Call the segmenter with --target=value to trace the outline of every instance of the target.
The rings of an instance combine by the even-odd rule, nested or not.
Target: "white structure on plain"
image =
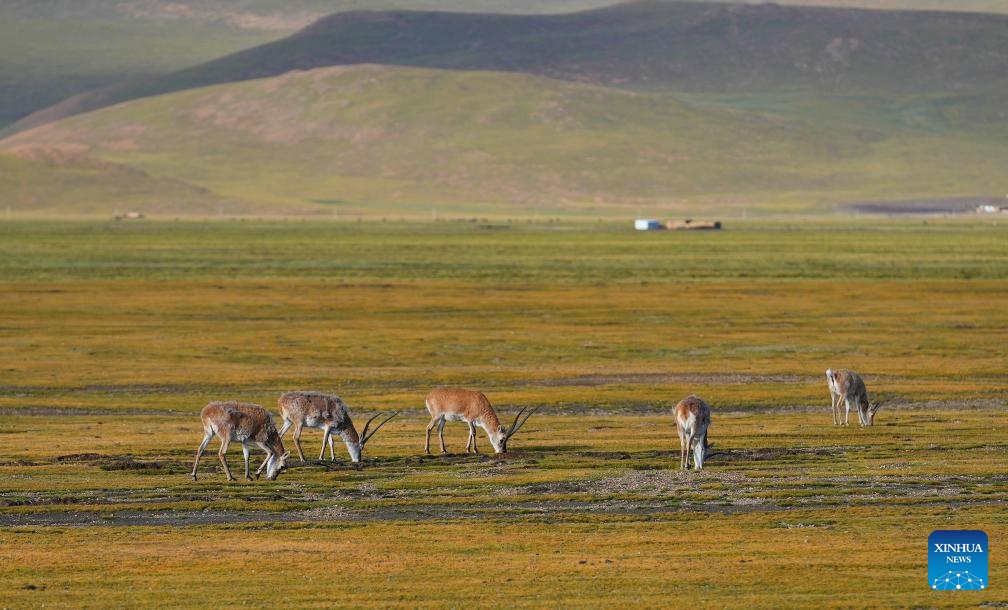
[[[665,227],[660,221],[652,219],[636,219],[634,223],[634,228],[639,231],[663,230]]]
[[[966,571],[951,571],[946,574],[936,579],[932,584],[932,588],[936,590],[981,590],[986,587],[982,579]]]

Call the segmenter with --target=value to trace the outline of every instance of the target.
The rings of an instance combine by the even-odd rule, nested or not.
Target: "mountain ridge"
[[[828,95],[900,95],[1008,91],[1008,16],[962,13],[898,12],[763,5],[732,5],[716,3],[670,3],[647,0],[562,15],[505,15],[403,11],[358,11],[332,14],[285,38],[154,79],[133,81],[75,97],[23,119],[3,132],[7,134],[123,101],[197,87],[275,76],[288,71],[350,64],[382,64],[445,69],[503,71],[536,74],[556,79],[640,89],[721,93],[805,89]]]

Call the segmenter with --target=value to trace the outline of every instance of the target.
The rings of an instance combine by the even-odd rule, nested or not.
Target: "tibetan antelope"
[[[507,441],[516,434],[538,407],[535,407],[521,420],[528,407],[520,410],[510,428],[503,428],[490,402],[482,392],[458,388],[437,388],[428,394],[425,401],[426,408],[431,415],[431,420],[426,429],[425,454],[430,454],[429,444],[431,431],[437,425],[442,453],[447,453],[445,446],[443,432],[446,421],[463,421],[468,425],[469,431],[467,452],[479,453],[476,444],[476,426],[483,427],[496,453],[507,453]]]
[[[286,463],[289,453],[285,452],[279,435],[269,412],[260,405],[231,401],[227,402],[211,402],[202,409],[200,415],[204,430],[204,437],[197,451],[194,466],[191,474],[193,481],[197,480],[197,468],[201,457],[214,434],[219,437],[221,444],[218,455],[228,480],[235,480],[226,462],[226,452],[230,441],[240,441],[242,444],[245,478],[251,480],[249,472],[250,443],[255,443],[267,453],[267,457],[256,472],[257,477],[264,467],[267,468],[267,479],[274,480],[286,467]]]
[[[882,402],[870,403],[866,387],[862,378],[857,373],[844,369],[835,372],[828,368],[826,374],[828,386],[830,390],[833,404],[834,425],[842,425],[849,425],[849,413],[853,405],[857,412],[861,426],[872,426],[875,413],[876,413]],[[845,410],[841,419],[840,405],[841,401],[845,404]]]
[[[281,438],[292,425],[294,428],[293,437],[301,461],[305,460],[300,441],[301,433],[304,426],[323,429],[323,437],[319,460],[323,459],[327,442],[330,452],[330,459],[335,461],[333,445],[333,431],[337,433],[344,442],[353,463],[359,463],[364,446],[378,429],[398,414],[397,410],[380,423],[368,434],[369,425],[382,414],[377,414],[367,421],[360,437],[351,419],[347,405],[338,396],[310,391],[294,391],[284,393],[277,401],[284,423],[279,432]]]
[[[710,407],[701,399],[695,395],[690,395],[679,402],[674,409],[675,418],[680,441],[680,463],[681,469],[689,469],[689,454],[693,453],[694,469],[702,470],[705,458],[711,455],[710,449],[711,445],[707,442],[707,433],[711,418]]]

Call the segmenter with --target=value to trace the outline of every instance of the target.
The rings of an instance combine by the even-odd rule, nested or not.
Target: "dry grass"
[[[51,605],[90,607],[166,605],[178,607],[203,607],[209,600],[232,607],[297,603],[298,607],[444,607],[458,605],[537,607],[668,607],[669,601],[701,607],[954,607],[995,597],[988,593],[935,595],[926,588],[926,573],[909,559],[918,556],[936,517],[907,516],[896,510],[868,513],[851,508],[847,521],[829,526],[768,524],[762,515],[688,515],[675,522],[652,523],[564,524],[381,523],[360,525],[218,527],[171,530],[102,528],[68,530],[60,537],[39,538],[23,530],[4,534],[16,543],[24,563],[33,567],[4,577],[17,588],[5,597],[14,606]],[[91,560],[83,565],[64,553],[68,547],[87,553]],[[99,544],[100,539],[118,538],[128,534],[130,544]],[[1003,579],[1006,572],[993,561],[991,579]],[[856,518],[870,519],[870,528],[853,527]],[[1004,534],[1004,525],[990,535]],[[797,522],[810,516],[793,515]]]
[[[668,416],[614,415],[591,419],[555,415],[535,416],[505,460],[462,456],[419,460],[424,421],[416,416],[394,421],[376,439],[363,470],[320,464],[297,465],[274,483],[226,483],[218,468],[206,462],[200,483],[187,481],[189,455],[199,436],[191,416],[128,417],[96,425],[91,415],[56,421],[35,417],[4,417],[0,428],[15,450],[0,466],[7,483],[3,498],[24,502],[1,510],[3,548],[19,561],[5,562],[0,574],[11,585],[5,600],[14,607],[49,605],[141,607],[159,605],[200,606],[226,588],[227,605],[438,607],[467,604],[545,607],[666,606],[671,596],[684,603],[726,607],[949,606],[999,600],[996,587],[981,594],[935,596],[926,586],[926,536],[935,528],[981,528],[995,541],[1008,533],[1003,504],[1008,494],[1000,457],[1005,451],[1005,409],[970,409],[953,414],[921,409],[891,409],[872,430],[832,428],[825,408],[813,413],[720,413],[710,433],[720,452],[703,473],[678,472]],[[161,470],[104,470],[112,455],[161,465]],[[448,428],[449,448],[462,450],[464,427]],[[991,561],[991,583],[1008,577],[1003,564]],[[84,448],[101,454],[71,457],[61,452]],[[321,435],[306,433],[306,444],[315,445]]]
[[[233,395],[272,404],[280,390],[314,385],[351,394],[351,404],[365,409],[420,408],[425,389],[438,384],[476,385],[495,393],[498,402],[640,407],[666,403],[694,390],[730,406],[817,404],[826,392],[821,373],[827,368],[847,367],[864,373],[870,390],[893,400],[915,401],[1004,397],[1002,345],[1006,339],[1008,289],[1003,281],[912,282],[878,279],[861,284],[808,280],[709,281],[685,284],[520,287],[429,281],[350,285],[312,280],[121,281],[8,283],[0,299],[9,326],[0,353],[7,365],[0,375],[0,407],[195,410],[209,399]]]
[[[141,225],[107,230],[90,224],[15,224],[0,227],[0,334],[0,553],[5,605],[82,607],[244,605],[435,607],[468,605],[537,607],[668,606],[671,602],[716,607],[938,607],[1008,602],[995,586],[978,594],[936,595],[926,585],[926,537],[935,528],[980,528],[996,543],[1008,530],[1003,356],[1008,242],[997,227],[956,223],[930,227],[895,222],[868,231],[832,224],[781,228],[753,225],[714,236],[642,236],[592,226],[532,227],[494,234],[472,227],[304,227],[296,236],[276,225]],[[212,444],[195,483],[187,477],[200,436],[197,410],[210,399],[241,398],[274,408],[279,391],[294,388],[336,390],[346,399],[358,420],[375,410],[404,409],[368,446],[360,470],[345,462],[295,463],[275,482],[225,483]],[[440,382],[481,387],[505,414],[534,403],[542,409],[513,441],[508,456],[423,456],[422,396]],[[669,407],[688,392],[699,392],[716,410],[710,437],[720,452],[702,473],[681,472]],[[833,428],[822,371],[845,365],[865,373],[872,394],[889,398],[872,429]],[[862,232],[839,269],[822,250],[848,242],[852,229]],[[462,452],[466,431],[457,423],[447,428],[448,450]],[[307,454],[317,452],[322,433],[311,430],[301,439]],[[960,244],[947,258],[927,253],[944,241]],[[1003,562],[991,561],[991,583],[1008,578]],[[241,453],[233,447],[229,464],[237,469]],[[696,269],[723,270],[706,279]]]

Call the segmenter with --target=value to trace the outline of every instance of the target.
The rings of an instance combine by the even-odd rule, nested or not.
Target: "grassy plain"
[[[926,588],[926,537],[935,528],[984,528],[995,547],[1008,533],[1003,345],[1008,324],[1008,243],[1003,222],[911,220],[730,223],[724,232],[635,234],[624,225],[578,223],[137,222],[7,222],[0,224],[0,566],[7,606],[198,606],[212,600],[232,605],[435,607],[464,605],[541,607],[666,606],[675,601],[709,607],[945,607],[1008,603],[999,586],[975,594],[939,595]],[[275,482],[226,484],[210,450],[195,484],[187,478],[199,436],[198,409],[210,399],[238,398],[274,407],[279,391],[301,387],[337,391],[359,416],[392,408],[404,410],[368,446],[365,464],[297,462]],[[542,405],[503,457],[461,455],[465,432],[457,425],[446,428],[450,456],[422,457],[424,392],[438,383],[480,387],[507,414],[524,405]],[[690,391],[705,397],[716,410],[710,437],[720,452],[702,473],[677,471],[678,448],[668,408]],[[888,400],[872,429],[831,427],[823,369],[846,366],[864,372],[872,394]],[[1004,563],[991,558],[991,583],[1008,579]],[[302,441],[308,455],[318,450],[321,433],[306,432]],[[249,581],[222,599],[219,590],[241,579]]]
[[[157,216],[310,214],[319,216],[426,219],[464,214],[532,216],[537,212],[586,218],[625,217],[641,209],[671,214],[819,212],[850,202],[1000,196],[1004,189],[1003,167],[1008,166],[1008,131],[1000,112],[1002,95],[826,96],[811,92],[715,94],[639,92],[512,73],[436,70],[372,65],[322,68],[251,81],[190,90],[129,102],[0,139],[0,184],[7,213],[110,216],[116,211],[134,210]]]

